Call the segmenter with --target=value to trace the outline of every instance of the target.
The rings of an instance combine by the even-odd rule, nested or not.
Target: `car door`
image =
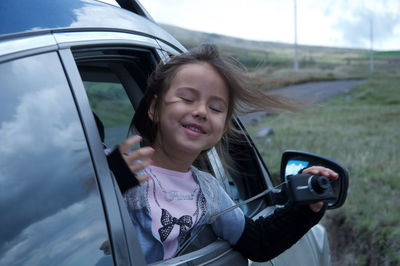
[[[24,46],[20,46],[20,38],[10,38],[5,42],[0,42],[0,50],[8,52],[0,58],[0,79],[1,83],[0,112],[0,208],[1,212],[0,227],[0,265],[100,265],[129,264],[118,233],[122,225],[117,216],[109,221],[103,210],[103,203],[111,210],[117,208],[115,194],[110,194],[98,188],[97,170],[93,163],[91,153],[86,141],[86,134],[58,53],[56,45],[50,45],[55,40],[48,34],[24,37]],[[105,242],[113,242],[116,247],[110,250],[103,248]]]

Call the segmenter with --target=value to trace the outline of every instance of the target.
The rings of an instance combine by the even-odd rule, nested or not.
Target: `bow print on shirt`
[[[161,241],[164,242],[167,238],[171,232],[175,224],[179,225],[180,227],[179,238],[185,235],[189,230],[192,225],[192,217],[188,215],[184,215],[178,219],[178,218],[173,217],[167,210],[163,209],[162,210],[161,223],[163,226],[158,230],[160,237]]]

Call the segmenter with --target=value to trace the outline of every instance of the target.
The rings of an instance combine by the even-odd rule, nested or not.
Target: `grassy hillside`
[[[355,60],[349,61],[348,58],[357,59],[368,59],[369,55],[367,50],[298,45],[298,55],[299,71],[293,71],[293,60],[294,56],[293,45],[285,43],[246,40],[222,35],[193,31],[169,25],[161,25],[185,46],[189,49],[203,43],[212,43],[216,44],[224,55],[235,58],[253,75],[264,82],[266,89],[271,89],[297,83],[301,83],[309,81],[346,79],[356,79],[365,78],[368,74],[369,68],[367,60]]]
[[[249,129],[255,135],[257,130],[268,125],[274,129],[275,134],[263,139],[254,138],[257,145],[270,169],[277,172],[272,173],[277,176],[280,165],[280,157],[283,151],[289,149],[303,150],[331,157],[347,166],[350,173],[350,189],[346,203],[343,207],[328,214],[329,222],[327,228],[330,232],[331,247],[336,255],[336,259],[343,259],[335,265],[344,265],[345,256],[349,256],[355,265],[400,265],[400,200],[399,196],[400,186],[400,125],[399,121],[400,113],[400,70],[396,71],[377,73],[369,77],[365,83],[347,94],[315,107],[296,114],[290,113],[285,113],[267,118],[257,126]]]
[[[382,52],[377,52],[373,55],[376,57],[400,57],[400,51],[386,51]]]
[[[216,34],[188,30],[181,28],[164,24],[163,27],[189,49],[202,43],[213,43],[218,45],[223,54],[235,57],[244,65],[251,70],[255,68],[272,68],[277,69],[288,68],[292,68],[293,64],[293,44],[261,41],[253,41]],[[300,66],[304,68],[335,69],[338,65],[344,65],[348,62],[344,59],[350,57],[352,58],[363,57],[367,52],[366,50],[356,49],[339,48],[298,45],[298,58]]]

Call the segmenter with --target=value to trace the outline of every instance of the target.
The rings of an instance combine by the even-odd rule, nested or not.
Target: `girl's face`
[[[181,66],[172,80],[169,88],[162,101],[159,116],[159,121],[154,121],[159,124],[157,134],[154,145],[170,154],[183,154],[197,156],[201,151],[209,149],[218,142],[227,128],[226,117],[227,117],[229,97],[228,90],[224,81],[209,63],[194,63]],[[149,117],[153,120],[154,108],[154,102],[149,109]]]

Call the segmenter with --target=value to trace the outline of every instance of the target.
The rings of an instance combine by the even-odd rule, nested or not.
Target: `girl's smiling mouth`
[[[197,133],[202,134],[206,134],[206,133],[200,125],[194,124],[182,124],[182,125],[184,128]]]

